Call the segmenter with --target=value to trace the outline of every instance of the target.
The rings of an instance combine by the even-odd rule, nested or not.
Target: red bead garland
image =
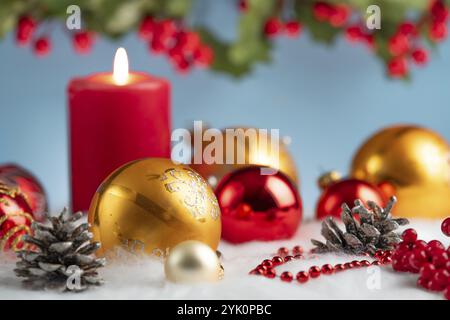
[[[342,264],[330,265],[332,264],[325,264],[321,266],[312,266],[306,271],[300,271],[296,273],[295,278],[299,284],[307,282],[310,278],[314,279],[320,277],[320,275],[330,275],[337,272],[362,267],[368,267],[373,265],[378,266],[391,263],[392,251],[388,250],[385,251],[379,250],[373,255],[376,260],[371,263],[367,260],[355,260]],[[295,246],[291,251],[285,247],[281,247],[277,250],[277,254],[271,259],[265,259],[254,269],[248,273],[252,275],[261,275],[270,278],[276,278],[276,274],[275,267],[286,263],[292,260],[296,260],[304,258],[303,252],[304,252],[303,248],[299,246]],[[288,271],[283,271],[279,277],[282,282],[292,282],[294,278],[293,274]],[[290,252],[294,255],[289,255]]]

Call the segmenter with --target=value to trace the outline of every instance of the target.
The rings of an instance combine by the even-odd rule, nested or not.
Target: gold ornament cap
[[[333,170],[325,173],[320,176],[317,182],[318,185],[321,190],[325,190],[327,188],[332,184],[342,179],[342,176],[340,172],[336,171]]]
[[[180,243],[172,248],[165,262],[164,268],[167,279],[173,282],[182,283],[214,282],[220,280],[223,275],[223,269],[221,266],[218,254],[207,245],[199,241],[190,240]]]

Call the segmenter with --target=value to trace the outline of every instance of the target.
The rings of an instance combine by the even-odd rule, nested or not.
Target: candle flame
[[[117,49],[114,60],[113,72],[113,76],[114,82],[118,85],[123,85],[127,84],[129,76],[129,70],[128,59],[126,51],[124,48],[121,47]]]

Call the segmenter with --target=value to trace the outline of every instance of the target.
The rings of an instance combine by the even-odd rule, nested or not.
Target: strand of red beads
[[[329,275],[346,270],[364,267],[387,265],[391,263],[392,250],[378,250],[373,256],[374,260],[372,262],[366,259],[349,261],[349,262],[332,265],[333,264],[325,264],[321,266],[311,266],[307,271],[303,270],[296,273],[295,278],[298,283],[304,283],[311,279],[319,278],[322,275]],[[305,258],[303,248],[300,246],[295,246],[290,253],[290,250],[284,247],[279,248],[277,254],[270,259],[265,259],[255,268],[248,273],[252,275],[261,275],[271,279],[278,278],[282,281],[287,282],[292,282],[294,279],[294,275],[288,271],[283,272],[278,276],[274,268],[290,261]],[[367,253],[365,256],[370,257]]]
[[[298,283],[304,283],[311,279],[315,279],[322,275],[329,275],[346,270],[364,267],[388,265],[392,264],[393,269],[398,272],[403,272],[418,273],[420,276],[417,282],[418,286],[431,291],[443,291],[445,299],[450,300],[450,246],[446,249],[444,245],[438,240],[434,240],[427,242],[418,239],[416,230],[409,228],[402,233],[402,241],[396,246],[394,250],[377,250],[373,256],[375,260],[371,262],[366,259],[362,260],[355,260],[341,264],[325,264],[321,266],[312,266],[307,271],[303,270],[296,273],[295,278]],[[294,275],[288,271],[281,272],[279,276],[274,268],[296,259],[305,259],[303,248],[299,246],[295,246],[291,251],[284,247],[279,248],[276,255],[269,259],[265,259],[255,268],[249,272],[249,274],[263,276],[270,279],[277,278],[285,282],[292,282],[294,279]],[[450,216],[443,221],[441,229],[446,236],[450,237]]]

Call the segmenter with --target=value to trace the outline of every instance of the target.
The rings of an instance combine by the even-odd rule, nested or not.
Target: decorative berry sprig
[[[241,76],[249,73],[255,64],[269,62],[274,39],[284,35],[295,39],[306,30],[316,42],[331,43],[342,35],[351,42],[362,43],[383,61],[388,75],[393,78],[408,78],[412,64],[423,66],[431,59],[426,44],[440,42],[447,38],[450,0],[428,0],[410,5],[408,0],[401,2],[383,1],[381,20],[381,29],[368,30],[366,26],[366,3],[359,0],[324,1],[236,0],[236,8],[240,13],[236,37],[229,41],[224,41],[207,27],[192,22],[191,12],[200,5],[192,6],[193,0],[163,0],[119,1],[98,0],[95,5],[86,6],[85,1],[73,0],[71,4],[80,6],[83,30],[68,31],[75,52],[85,54],[89,52],[98,36],[106,36],[114,39],[138,29],[139,36],[148,43],[152,53],[164,53],[179,72],[183,73],[195,66],[203,66],[215,71],[224,72],[234,76]],[[66,15],[66,8],[55,1],[25,1],[19,6],[10,1],[0,4],[0,12],[7,12],[7,17],[0,16],[0,38],[15,27],[17,44],[21,46],[31,45],[33,52],[38,56],[47,56],[53,48],[49,26]],[[383,14],[383,12],[395,12],[399,14]],[[11,17],[16,18],[16,23],[11,23]]]
[[[208,67],[212,63],[214,56],[214,52],[209,46],[202,42],[200,35],[196,32],[188,29],[179,22],[171,19],[157,19],[148,15],[141,22],[138,33],[140,38],[148,43],[150,51],[155,54],[165,54],[180,73],[186,72],[195,65],[203,67]]]
[[[450,301],[450,246],[446,248],[440,241],[434,240],[427,242],[418,239],[417,232],[413,229],[406,229],[403,234],[403,240],[392,254],[392,266],[395,271],[400,272],[407,272],[420,274],[417,282],[418,286],[431,291],[444,292],[444,297]],[[445,235],[450,237],[450,217],[444,220],[441,226],[442,231]]]

